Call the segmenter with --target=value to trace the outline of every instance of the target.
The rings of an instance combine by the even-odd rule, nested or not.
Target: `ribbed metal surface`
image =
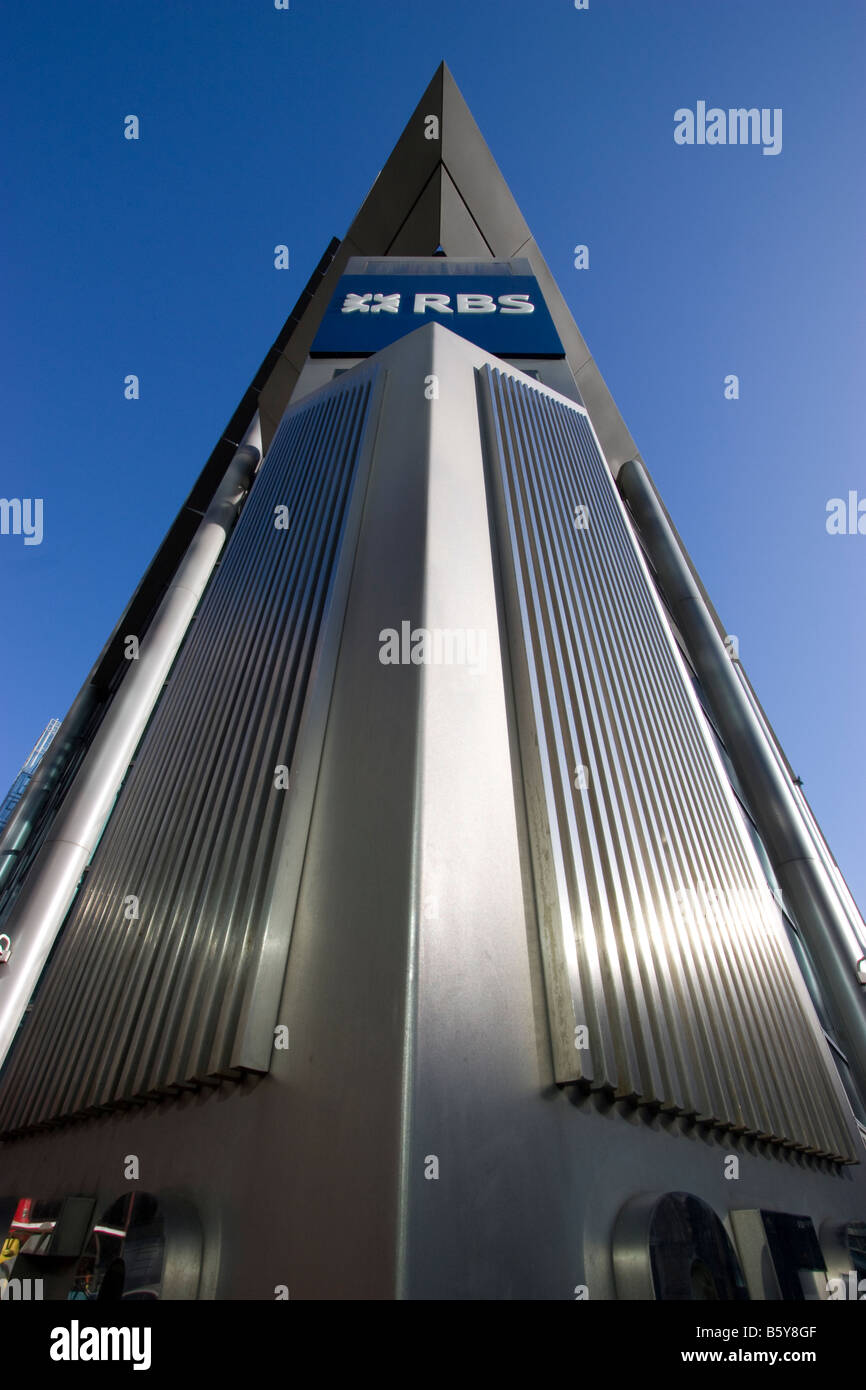
[[[321,625],[343,535],[347,505],[369,415],[372,377],[364,377],[288,414],[278,433],[191,628],[153,716],[0,1083],[0,1133],[232,1074],[230,1062],[246,987],[257,969],[266,891],[286,794],[274,785],[277,764],[291,768]],[[124,908],[130,894],[138,898],[139,916],[128,920]],[[288,507],[289,529],[277,529],[275,508]]]
[[[582,1081],[714,1125],[849,1161],[855,1157],[850,1128],[837,1095],[824,1043],[719,759],[631,527],[584,411],[489,367],[480,375],[505,588],[537,901],[557,1079]],[[574,525],[578,506],[588,508],[586,529]]]

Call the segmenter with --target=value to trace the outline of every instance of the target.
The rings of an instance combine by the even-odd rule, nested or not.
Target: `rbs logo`
[[[535,307],[528,294],[516,293],[501,294],[495,301],[492,295],[481,293],[458,293],[454,296],[456,307],[451,306],[452,295],[436,292],[420,292],[414,294],[413,314],[425,315],[429,309],[440,314],[486,314],[499,312],[503,314],[533,314]],[[341,310],[342,314],[359,313],[400,313],[401,293],[371,293],[347,293]]]
[[[420,329],[443,330],[460,336],[499,357],[563,357],[564,350],[538,282],[530,274],[496,273],[475,268],[408,273],[372,266],[362,275],[342,275],[310,349],[314,356],[359,356],[375,352]]]

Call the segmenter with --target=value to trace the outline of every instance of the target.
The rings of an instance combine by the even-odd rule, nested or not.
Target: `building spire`
[[[445,61],[441,62],[352,223],[319,286],[281,351],[280,358],[262,389],[259,402],[265,451],[283,414],[327,306],[351,257],[431,257],[444,251],[449,258],[510,260],[518,256],[527,260],[542,289],[574,377],[613,473],[627,461],[641,456],[537,244]]]

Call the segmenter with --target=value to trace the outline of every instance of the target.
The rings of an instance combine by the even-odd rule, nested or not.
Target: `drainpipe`
[[[256,414],[212,500],[141,643],[140,650],[113,699],[2,929],[9,944],[1,954],[8,958],[0,965],[0,1064],[5,1059],[48,956],[76,894],[83,873],[97,845],[131,761],[220,554],[233,527],[261,457],[261,432]]]
[[[839,1027],[851,1066],[862,1090],[866,1083],[866,983],[861,964],[864,950],[823,863],[797,801],[794,786],[760,724],[732,659],[727,651],[642,464],[632,459],[622,467],[617,478],[655,565],[662,590],[685,637],[694,664],[742,784],[781,887],[806,942]]]

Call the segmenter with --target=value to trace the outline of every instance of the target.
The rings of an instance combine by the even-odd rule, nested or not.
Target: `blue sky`
[[[0,796],[50,716],[62,717],[234,408],[332,235],[343,235],[442,57],[449,65],[555,275],[697,565],[859,902],[866,907],[866,739],[863,727],[865,537],[826,534],[827,499],[866,489],[862,449],[864,358],[862,99],[866,11],[860,0],[593,0],[579,13],[571,0],[439,0],[427,3],[292,0],[287,13],[268,0],[88,0],[87,4],[6,0],[2,21],[2,374],[5,432],[0,496],[44,498],[44,541],[37,547],[0,535],[3,636],[0,682]],[[675,109],[707,105],[783,108],[783,152],[773,158],[752,147],[677,147],[673,139]],[[123,377],[140,375],[141,400],[123,400]],[[140,116],[141,140],[123,140],[123,117]],[[291,270],[273,269],[275,244],[290,246]],[[573,269],[574,244],[590,246],[590,270]],[[724,376],[740,376],[740,400],[724,400]]]

